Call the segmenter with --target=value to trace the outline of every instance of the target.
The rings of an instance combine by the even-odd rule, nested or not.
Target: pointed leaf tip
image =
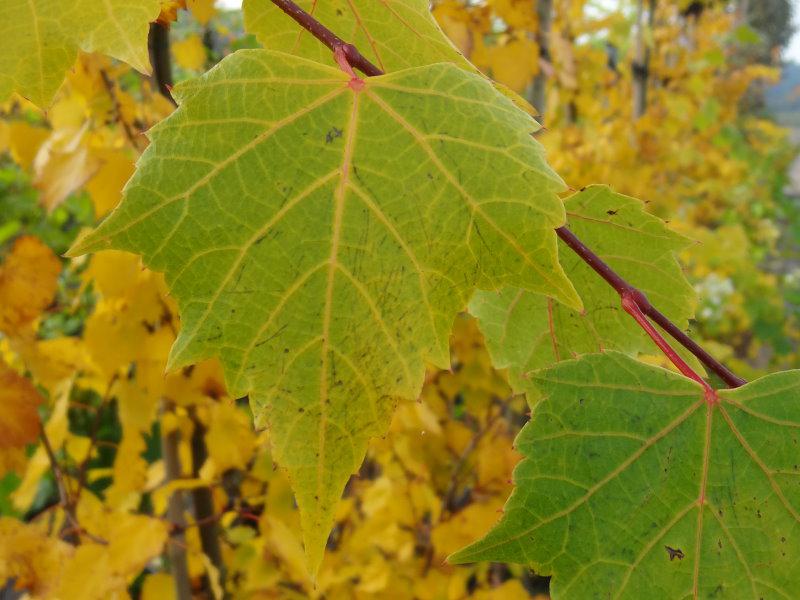
[[[346,75],[326,65],[274,51],[252,50],[232,54],[199,79],[182,86],[182,106],[150,132],[152,141],[125,190],[123,201],[95,232],[74,245],[71,254],[108,246],[140,253],[147,267],[162,272],[180,308],[181,334],[170,356],[169,368],[218,355],[231,393],[250,396],[254,417],[269,424],[274,460],[288,472],[301,511],[309,569],[317,570],[344,486],[363,459],[369,438],[385,433],[398,398],[415,399],[424,379],[426,359],[445,356],[453,319],[477,287],[495,288],[508,284],[555,295],[569,303],[578,301],[557,260],[554,228],[564,220],[564,208],[558,196],[564,185],[547,165],[541,145],[527,134],[531,119],[483,78],[448,64],[437,64],[365,80],[364,88],[354,94]],[[508,173],[502,184],[487,185],[489,172]],[[396,160],[385,161],[387,142],[395,149]]]

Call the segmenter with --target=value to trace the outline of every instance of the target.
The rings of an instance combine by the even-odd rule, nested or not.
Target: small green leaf
[[[362,461],[369,438],[384,433],[397,398],[416,399],[423,382],[426,359],[443,366],[448,363],[448,337],[454,317],[477,287],[512,285],[554,294],[568,304],[580,302],[557,262],[554,228],[563,223],[562,182],[545,163],[542,148],[529,134],[539,126],[482,78],[446,63],[411,69],[353,84],[340,70],[279,52],[250,50],[236,52],[201,78],[174,89],[181,108],[151,131],[152,140],[118,208],[97,230],[78,243],[72,254],[115,248],[140,253],[149,267],[163,272],[181,311],[181,332],[169,358],[172,369],[214,355],[221,359],[230,393],[249,396],[259,425],[268,423],[276,460],[289,472],[300,508],[311,569],[317,568],[343,487]]]
[[[476,70],[460,53],[441,30],[430,12],[428,0],[326,0],[322,2],[315,0],[299,0],[297,4],[346,41],[355,45],[367,59],[386,72],[440,62],[451,62],[470,70]],[[292,20],[269,0],[245,0],[243,6],[246,30],[251,33],[267,48],[286,52],[321,62],[330,61],[330,50]]]
[[[652,342],[622,309],[618,293],[564,244],[559,243],[561,262],[583,301],[584,310],[580,312],[560,304],[548,297],[521,289],[507,288],[500,291],[477,291],[468,308],[478,321],[496,368],[508,368],[512,387],[519,392],[527,392],[531,401],[535,393],[526,374],[578,355],[610,349],[633,354],[653,351]],[[694,311],[695,295],[673,254],[690,244],[687,239],[669,230],[663,222],[645,212],[640,201],[611,191],[608,187],[595,185],[571,196],[564,201],[570,229],[617,272],[644,292],[655,305],[679,326],[685,328]]]
[[[46,107],[64,79],[65,72],[72,66],[79,50],[104,53],[124,61],[143,73],[150,73],[147,40],[149,23],[157,18],[161,0],[3,0],[3,11],[0,20],[0,102],[4,101],[15,91],[42,107]]]
[[[638,362],[622,354],[611,352],[562,363],[534,377],[544,396],[516,442],[525,458],[515,471],[516,488],[506,506],[502,519],[486,537],[449,558],[456,563],[488,560],[531,564],[540,574],[552,574],[552,598],[794,598],[800,557],[800,401],[800,370],[771,375],[734,390],[720,391],[718,403],[708,403],[701,386],[679,375]]]

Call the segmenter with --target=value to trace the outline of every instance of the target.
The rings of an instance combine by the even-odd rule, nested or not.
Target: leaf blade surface
[[[384,433],[397,398],[415,398],[422,384],[426,360],[442,365],[448,363],[447,342],[452,321],[477,286],[497,287],[511,283],[560,295],[567,302],[578,302],[557,261],[554,227],[563,222],[563,207],[557,195],[564,185],[545,163],[541,147],[528,134],[538,126],[484,79],[444,63],[365,80],[363,91],[353,92],[347,76],[335,69],[275,51],[241,51],[196,81],[175,88],[181,108],[151,131],[152,143],[144,155],[118,209],[71,252],[82,253],[111,247],[140,253],[149,267],[162,271],[181,309],[182,329],[169,359],[172,368],[219,355],[232,395],[249,394],[258,424],[270,424],[275,459],[290,473],[300,506],[311,565],[317,566],[343,485],[362,461],[368,438]],[[507,174],[499,183],[488,175],[494,172]]]
[[[471,301],[469,311],[477,318],[495,367],[509,369],[510,382],[517,392],[528,392],[531,402],[535,399],[536,392],[526,374],[576,356],[610,349],[632,354],[652,351],[652,344],[633,320],[622,310],[618,293],[563,243],[559,242],[561,261],[583,300],[584,311],[576,311],[540,294],[516,288],[508,288],[497,291],[478,290]],[[686,238],[669,230],[663,222],[644,212],[641,201],[614,192],[606,186],[592,185],[564,200],[570,229],[618,273],[646,294],[653,304],[682,329],[694,313],[695,295],[674,255],[690,244]]]
[[[149,24],[159,15],[160,0],[77,0],[66,2],[55,0],[5,0],[4,13],[0,25],[0,101],[6,100],[15,90],[42,108],[46,106],[63,81],[66,70],[70,68],[79,50],[105,53],[124,61],[143,73],[150,73],[147,43]]]
[[[452,561],[499,560],[528,563],[554,576],[551,588],[554,598],[727,597],[789,597],[800,551],[800,489],[795,447],[800,437],[799,371],[770,375],[738,389],[719,391],[720,403],[709,406],[700,387],[686,378],[636,361],[620,353],[612,352],[564,362],[535,376],[545,396],[517,441],[525,457],[515,473],[518,486],[507,504],[503,518],[485,538],[451,556]]]

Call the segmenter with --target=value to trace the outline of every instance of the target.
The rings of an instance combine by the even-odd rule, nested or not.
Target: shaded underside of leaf
[[[526,457],[515,471],[516,488],[506,506],[502,519],[485,538],[450,557],[453,562],[489,560],[532,564],[541,574],[554,574],[551,589],[554,598],[680,598],[693,597],[762,598],[793,597],[800,557],[800,468],[797,449],[800,442],[800,370],[771,375],[738,389],[719,392],[720,402],[710,406],[698,384],[665,370],[640,363],[620,353],[610,352],[568,361],[540,373],[534,380],[546,397],[535,408],[533,417],[518,438],[518,448]]]
[[[468,308],[478,320],[494,363],[499,368],[508,368],[512,386],[519,392],[535,393],[526,374],[576,356],[611,349],[631,354],[652,351],[652,343],[621,307],[619,294],[561,241],[560,260],[583,301],[584,309],[581,313],[546,296],[517,288],[508,288],[498,291],[477,291]],[[618,273],[645,293],[654,305],[682,329],[694,314],[695,295],[674,255],[690,243],[687,239],[669,230],[663,222],[645,212],[641,201],[614,192],[606,186],[594,185],[569,197],[564,202],[570,229]]]
[[[441,30],[432,15],[427,0],[301,0],[296,3],[344,40],[355,45],[367,59],[386,72],[440,62],[452,62],[464,68],[475,70]],[[308,32],[300,27],[269,0],[245,0],[243,7],[246,30],[254,35],[267,48],[286,52],[321,62],[329,62],[331,52]]]
[[[143,73],[150,73],[147,43],[149,25],[160,13],[160,0],[72,0],[65,2],[58,0],[3,0],[3,11],[0,20],[0,102],[6,100],[14,90],[40,106],[46,106],[63,81],[66,70],[70,68],[79,50],[104,53],[124,61]]]
[[[257,422],[270,424],[275,459],[288,470],[297,494],[312,569],[318,564],[342,488],[363,458],[368,439],[385,431],[396,399],[417,397],[427,361],[447,365],[447,343],[452,321],[477,286],[491,288],[509,284],[551,293],[568,303],[578,302],[557,261],[554,228],[563,222],[563,207],[556,194],[564,185],[545,163],[541,146],[529,135],[538,125],[483,79],[449,64],[432,65],[367,80],[362,91],[354,92],[347,76],[335,69],[278,52],[255,50],[237,52],[200,79],[175,88],[181,108],[151,131],[152,140],[118,209],[72,253],[114,248],[140,253],[149,267],[164,272],[171,292],[180,304],[182,328],[169,360],[172,368],[219,355],[232,395],[250,394]]]

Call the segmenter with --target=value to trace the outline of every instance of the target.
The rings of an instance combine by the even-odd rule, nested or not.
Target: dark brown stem
[[[561,227],[555,230],[559,238],[612,287],[617,291],[621,298],[629,297],[633,299],[641,312],[651,319],[672,337],[698,358],[703,365],[716,374],[730,387],[738,387],[746,383],[714,358],[650,303],[645,294],[627,282],[596,254],[578,239],[573,232],[566,227]]]
[[[311,15],[290,0],[271,0],[274,4],[325,45],[332,51],[341,48],[350,65],[368,76],[375,76],[384,75],[383,71],[363,56],[357,48],[351,44],[344,41],[318,21]]]
[[[60,504],[64,509],[67,523],[64,524],[60,533],[64,540],[75,545],[80,543],[79,534],[83,534],[89,539],[98,544],[107,545],[107,541],[88,532],[79,525],[76,515],[76,501],[67,489],[66,480],[57,459],[44,427],[40,425],[40,438],[51,466],[59,494]]]
[[[69,527],[65,524],[61,532],[65,540],[73,544],[79,544],[77,521],[75,513],[75,505],[67,489],[62,469],[56,457],[53,449],[43,425],[40,425],[40,438],[51,467],[58,491],[61,505],[64,510]]]
[[[150,60],[153,73],[153,80],[161,94],[170,101],[173,105],[178,106],[171,93],[171,89],[173,84],[170,52],[169,31],[167,26],[158,22],[152,22],[150,26],[148,38],[148,47]]]
[[[714,358],[659,311],[651,305],[644,293],[627,282],[581,241],[565,226],[556,229],[559,238],[620,294],[621,300],[628,298],[627,303],[634,302],[640,311],[667,332],[670,336],[696,356],[704,366],[716,374],[730,387],[738,387],[746,383]],[[344,55],[351,66],[357,68],[368,76],[383,75],[383,71],[363,57],[353,45],[346,43],[309,14],[290,0],[270,0],[279,8],[333,51]]]
[[[191,493],[195,516],[195,523],[199,529],[202,550],[219,572],[220,585],[224,585],[226,571],[219,540],[219,527],[215,514],[212,491],[208,486],[193,488]],[[191,439],[192,469],[194,478],[199,478],[201,469],[207,458],[207,448],[205,442],[206,429],[202,421],[198,418],[194,409],[190,407],[189,414],[193,424],[193,431]],[[205,575],[203,584],[209,598],[213,596],[212,586],[208,575]]]
[[[95,414],[90,435],[90,445],[84,459],[79,466],[77,480],[77,488],[75,495],[74,503],[77,504],[80,498],[82,491],[87,484],[88,468],[92,453],[98,443],[97,439],[102,421],[103,411],[111,396],[111,390],[118,379],[118,375],[116,374],[109,380],[104,394],[95,410]]]

